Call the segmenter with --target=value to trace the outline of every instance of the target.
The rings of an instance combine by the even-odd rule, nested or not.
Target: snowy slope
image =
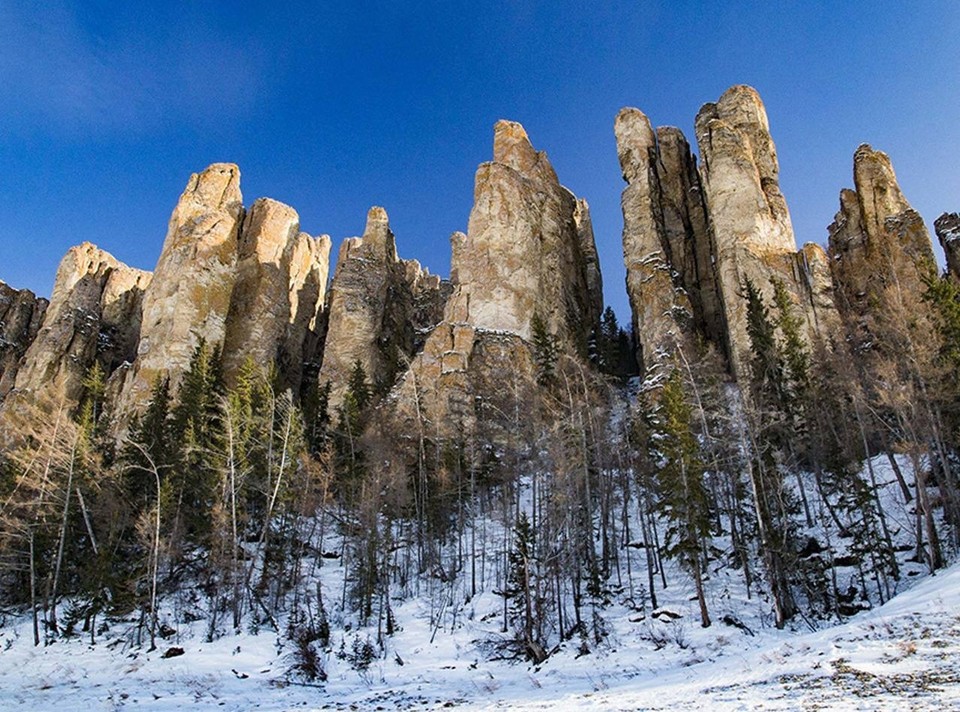
[[[364,668],[350,654],[354,647],[376,637],[376,631],[351,627],[350,616],[336,606],[344,586],[344,567],[335,561],[322,562],[315,575],[330,609],[331,641],[321,657],[328,680],[311,686],[291,681],[292,647],[285,635],[264,627],[206,642],[202,607],[192,624],[183,623],[185,600],[167,599],[163,618],[177,631],[150,652],[133,644],[136,619],[113,621],[92,646],[84,635],[35,649],[28,619],[21,615],[0,620],[0,710],[223,709],[227,710],[400,709],[688,709],[850,709],[960,709],[960,564],[926,578],[922,565],[901,556],[901,593],[885,605],[862,613],[840,626],[812,632],[798,619],[794,632],[773,629],[769,601],[755,591],[748,597],[741,572],[719,564],[709,573],[708,602],[715,625],[701,629],[690,583],[675,566],[668,573],[670,587],[658,591],[660,608],[652,610],[643,602],[640,551],[630,548],[635,574],[595,609],[602,639],[567,640],[540,666],[494,659],[501,632],[503,599],[490,591],[470,597],[465,580],[417,582],[418,593],[394,604],[398,632],[387,638],[384,653]],[[904,542],[909,540],[912,513],[896,501],[896,489],[880,457],[874,462],[891,519]],[[501,535],[490,521],[477,545],[494,551]],[[184,655],[165,659],[161,654],[176,645]],[[853,573],[839,583],[857,583]]]

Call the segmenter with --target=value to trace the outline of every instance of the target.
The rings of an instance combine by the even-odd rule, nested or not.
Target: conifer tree
[[[698,444],[692,428],[692,410],[687,401],[679,369],[675,368],[661,390],[658,446],[662,460],[656,475],[660,509],[669,522],[666,554],[677,557],[694,579],[703,627],[709,627],[711,623],[707,609],[703,584],[703,568],[702,559],[710,534],[710,507],[704,481],[704,469]]]
[[[549,387],[555,384],[557,375],[558,347],[556,336],[549,331],[546,323],[539,312],[535,311],[531,320],[531,334],[537,383],[543,387]]]

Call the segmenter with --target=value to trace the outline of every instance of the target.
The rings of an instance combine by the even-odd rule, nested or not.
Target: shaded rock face
[[[812,346],[836,331],[839,321],[834,305],[826,297],[825,274],[822,269],[823,257],[813,245],[798,253],[786,201],[779,187],[779,165],[764,106],[755,90],[745,86],[735,86],[723,94],[717,103],[705,104],[698,114],[695,125],[702,160],[701,173],[710,233],[713,238],[713,261],[727,332],[728,355],[732,372],[739,378],[747,378],[750,350],[743,285],[749,280],[764,296],[767,304],[772,304],[773,280],[781,280],[798,311],[805,318],[808,345]]]
[[[386,211],[379,206],[369,210],[363,237],[347,239],[342,243],[329,293],[327,330],[319,377],[320,383],[331,383],[330,406],[334,409],[342,402],[354,364],[359,361],[371,383],[381,392],[388,390],[423,342],[423,333],[430,330],[438,321],[443,297],[440,278],[429,274],[416,261],[399,259]]]
[[[123,415],[146,403],[156,378],[168,375],[175,390],[183,373],[187,370],[192,355],[201,338],[211,345],[223,343],[229,309],[237,274],[238,240],[244,213],[240,188],[240,171],[236,165],[223,163],[212,165],[201,173],[192,175],[172,214],[163,248],[151,283],[144,296],[142,325],[137,359],[123,384],[119,412]]]
[[[501,120],[494,128],[494,160],[477,168],[473,205],[466,235],[456,232],[452,237],[451,281],[453,288],[440,323],[432,332],[401,383],[390,396],[403,413],[415,410],[450,429],[472,420],[476,401],[505,388],[504,378],[511,373],[528,380],[532,370],[529,341],[532,335],[531,320],[538,313],[561,347],[573,353],[585,353],[587,342],[599,319],[602,308],[602,283],[588,207],[560,184],[545,154],[534,149],[521,125]]]
[[[923,277],[935,263],[929,234],[919,214],[914,211],[901,192],[889,156],[862,144],[854,154],[854,176],[855,190],[843,189],[840,195],[840,209],[828,229],[830,262],[837,295],[837,301],[843,315],[849,322],[856,323],[880,300],[886,287],[896,284],[902,289],[921,292]]]
[[[16,376],[21,364],[21,359],[39,331],[48,303],[46,299],[36,297],[34,293],[28,290],[17,290],[0,281],[0,401],[14,388]]]
[[[943,213],[934,223],[935,231],[946,257],[948,271],[955,279],[960,280],[960,213]]]
[[[615,131],[622,174],[628,184],[622,194],[621,203],[624,219],[623,248],[627,274],[627,287],[639,349],[638,359],[643,370],[648,373],[664,360],[672,359],[676,348],[691,349],[694,333],[700,333],[721,344],[724,336],[723,319],[713,266],[713,250],[696,162],[684,137],[678,129],[667,127],[654,130],[646,116],[637,109],[625,108],[616,117]]]
[[[228,310],[223,345],[223,359],[226,382],[231,385],[246,360],[260,366],[276,363],[282,378],[296,394],[300,389],[304,362],[311,360],[314,346],[306,347],[305,342],[317,332],[318,316],[323,304],[329,261],[330,241],[328,237],[314,238],[299,231],[299,217],[293,208],[273,200],[264,198],[256,200],[245,217],[239,237],[236,275]]]
[[[37,395],[47,393],[58,397],[61,392],[68,404],[75,403],[81,395],[83,377],[94,362],[99,361],[106,374],[110,374],[123,363],[134,359],[141,327],[141,313],[143,296],[151,281],[151,274],[122,264],[108,253],[89,243],[69,249],[59,266],[49,306],[40,329],[23,358],[23,364],[16,378],[16,390]]]

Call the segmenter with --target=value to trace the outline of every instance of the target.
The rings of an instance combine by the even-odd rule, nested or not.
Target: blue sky
[[[159,253],[170,213],[190,174],[217,160],[240,164],[245,202],[269,195],[298,209],[303,230],[340,239],[361,232],[369,205],[387,207],[402,256],[418,258],[434,272],[448,274],[450,232],[467,228],[476,165],[492,156],[492,124],[501,117],[523,122],[536,148],[547,151],[563,183],[591,203],[608,300],[623,318],[628,315],[621,250],[620,177],[612,126],[618,109],[639,106],[656,123],[680,126],[691,140],[696,110],[735,83],[756,86],[766,104],[781,163],[781,179],[799,242],[824,242],[842,188],[852,184],[852,154],[863,141],[890,154],[905,194],[930,224],[942,211],[960,211],[960,2],[736,3],[634,2],[181,2],[76,2],[0,0],[0,280],[48,295],[59,259],[69,246],[89,239],[131,265],[151,269]]]

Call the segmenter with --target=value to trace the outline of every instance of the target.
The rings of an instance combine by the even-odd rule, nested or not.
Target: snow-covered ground
[[[748,599],[741,571],[717,566],[708,580],[708,603],[715,624],[701,629],[691,587],[676,568],[669,572],[670,588],[658,591],[659,609],[640,604],[641,554],[633,549],[634,582],[612,591],[597,612],[604,634],[601,642],[568,640],[541,665],[492,659],[502,620],[503,599],[490,592],[467,598],[463,584],[424,583],[422,593],[394,606],[398,631],[386,640],[385,650],[366,667],[350,657],[354,647],[376,637],[376,630],[348,628],[349,616],[331,610],[331,645],[321,656],[328,680],[307,686],[289,675],[294,662],[290,641],[266,627],[205,642],[205,622],[174,624],[176,601],[168,601],[165,616],[178,630],[151,652],[132,644],[135,621],[113,621],[92,646],[82,636],[34,648],[28,619],[9,615],[0,629],[0,709],[61,711],[127,709],[176,710],[184,707],[237,710],[536,709],[924,710],[960,709],[960,564],[926,578],[921,565],[902,558],[902,592],[885,605],[860,614],[838,626],[822,630],[778,630],[772,628],[769,602],[755,592]],[[316,573],[331,609],[343,587],[344,567],[329,560]],[[905,539],[910,534],[910,512],[891,503],[887,510]],[[874,461],[885,498],[897,495],[881,458]],[[172,647],[183,648],[183,655],[166,658],[162,655]],[[491,521],[489,547],[500,536]]]

